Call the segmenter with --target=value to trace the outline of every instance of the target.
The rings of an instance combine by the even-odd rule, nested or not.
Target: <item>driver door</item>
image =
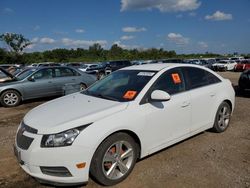
[[[44,68],[34,73],[26,83],[24,88],[25,96],[27,96],[27,98],[34,98],[43,97],[52,96],[56,94],[56,90],[55,86],[53,82],[53,72],[52,68]]]
[[[180,68],[174,68],[163,73],[156,81],[149,90],[148,94],[148,98],[150,98],[150,94],[155,90],[162,90],[170,94],[171,97],[169,101],[155,102],[151,101],[147,102],[141,106],[141,111],[143,111],[145,118],[146,126],[144,130],[144,137],[148,139],[146,139],[146,143],[149,153],[152,153],[166,147],[167,146],[181,138],[190,133],[191,124],[191,110],[190,97],[188,93],[189,92],[185,92],[185,83],[183,75]]]

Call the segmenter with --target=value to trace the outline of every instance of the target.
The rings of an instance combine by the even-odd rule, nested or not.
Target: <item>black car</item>
[[[86,71],[86,73],[90,74],[94,74],[98,76],[97,77],[98,80],[103,78],[106,75],[110,74],[112,72],[125,67],[130,66],[133,64],[129,61],[125,60],[120,60],[118,61],[114,61],[104,62],[97,64],[95,65],[97,66],[89,67]]]
[[[242,91],[246,90],[250,90],[250,70],[247,70],[243,72],[240,77],[238,83],[239,89]]]
[[[105,73],[106,75],[111,73],[112,72],[125,67],[130,66],[133,64],[129,61],[125,60],[120,60],[122,61],[111,61],[107,63],[106,62]]]

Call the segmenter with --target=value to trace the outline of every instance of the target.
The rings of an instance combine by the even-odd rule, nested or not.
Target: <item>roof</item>
[[[177,65],[182,65],[184,64],[176,63],[158,63],[154,64],[146,64],[140,65],[130,66],[122,69],[125,70],[144,70],[155,71],[159,71],[166,68],[171,67],[173,67]]]

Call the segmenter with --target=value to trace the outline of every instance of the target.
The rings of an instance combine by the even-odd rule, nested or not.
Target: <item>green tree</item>
[[[5,42],[10,48],[12,51],[18,54],[20,54],[27,46],[31,44],[31,43],[28,38],[27,40],[22,34],[9,33],[5,33],[5,34],[0,35],[0,40]]]
[[[99,58],[103,55],[103,49],[99,43],[96,43],[91,46],[89,46],[89,54],[93,57],[98,59]]]
[[[113,44],[110,49],[109,52],[109,58],[114,59],[118,59],[122,58],[123,53],[123,49],[122,48],[117,45],[119,44]]]

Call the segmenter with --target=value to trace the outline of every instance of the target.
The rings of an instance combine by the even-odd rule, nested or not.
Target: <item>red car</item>
[[[250,69],[250,59],[245,59],[247,60],[243,60],[236,65],[235,66],[234,70],[237,71],[242,71]]]

